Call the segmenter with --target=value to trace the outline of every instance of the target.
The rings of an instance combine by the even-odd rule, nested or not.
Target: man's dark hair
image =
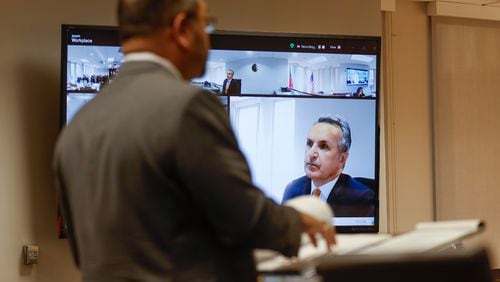
[[[351,132],[349,124],[342,116],[338,115],[322,115],[315,124],[320,123],[327,123],[333,125],[337,127],[341,130],[342,134],[342,137],[339,146],[342,152],[347,152],[350,150],[351,144]]]
[[[176,14],[182,11],[194,11],[198,4],[198,0],[119,0],[118,7],[118,21],[120,28],[120,38],[122,42],[135,36],[146,35],[151,33],[163,27],[171,25]]]

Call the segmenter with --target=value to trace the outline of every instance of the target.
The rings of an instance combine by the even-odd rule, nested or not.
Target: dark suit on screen
[[[63,132],[56,147],[54,163],[64,215],[68,225],[71,244],[84,281],[256,281],[256,272],[252,248],[270,248],[289,256],[297,255],[300,242],[301,224],[298,212],[290,208],[278,205],[265,197],[261,191],[252,185],[248,167],[234,137],[225,110],[215,97],[176,78],[167,69],[152,61],[126,62],[111,84],[81,110]]]
[[[341,174],[334,186],[327,199],[328,204],[332,207],[335,216],[339,217],[362,216],[375,216],[375,194],[371,189],[346,174]],[[283,198],[283,202],[302,195],[311,195],[311,179],[306,176],[304,176],[290,182],[285,189]]]
[[[222,93],[224,94],[231,95],[240,95],[241,93],[241,79],[232,79],[230,82],[229,87],[227,91],[227,93],[225,93],[226,86],[228,82],[228,81],[226,78],[223,83]]]

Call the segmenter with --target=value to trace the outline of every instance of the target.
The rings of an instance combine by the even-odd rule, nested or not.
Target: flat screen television
[[[350,123],[352,137],[352,144],[344,172],[363,182],[373,190],[376,198],[374,216],[349,216],[335,217],[331,220],[339,233],[368,232],[378,232],[379,146],[378,108],[380,61],[380,37],[295,34],[253,33],[226,31],[217,31],[211,35],[212,46],[209,52],[206,72],[203,76],[192,80],[192,84],[208,90],[207,95],[216,95],[225,107],[241,148],[249,163],[254,183],[278,203],[282,201],[284,190],[289,182],[304,175],[304,156],[307,132],[319,116],[327,114],[341,115]],[[61,70],[61,128],[69,123],[79,109],[98,94],[99,90],[112,82],[124,60],[116,27],[98,26],[62,25]],[[223,86],[229,69],[238,85],[230,91]],[[365,97],[356,97],[352,94],[363,83],[369,86]],[[64,225],[59,217],[60,236],[64,237]],[[357,78],[353,84],[344,82],[355,77],[357,72]]]
[[[368,85],[369,83],[369,70],[361,69],[346,68],[346,84],[349,86],[353,86]]]

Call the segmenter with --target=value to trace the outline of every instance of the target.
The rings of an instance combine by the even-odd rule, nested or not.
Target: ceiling
[[[98,68],[113,68],[119,65],[123,62],[123,54],[119,46],[92,46],[70,45],[67,50],[68,54],[68,62],[71,62],[89,65]]]
[[[287,60],[289,64],[297,64],[302,66],[306,66],[314,68],[331,67],[337,67],[342,65],[357,64],[368,66],[372,69],[375,69],[377,65],[376,56],[374,55],[364,55],[338,54],[312,53],[279,52],[261,51],[245,51],[223,50],[211,50],[209,53],[208,64],[215,66],[221,63],[224,67],[227,62],[247,60],[256,60],[266,58],[282,59]]]

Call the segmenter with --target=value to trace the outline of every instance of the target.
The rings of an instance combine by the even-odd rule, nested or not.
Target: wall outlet
[[[23,248],[23,260],[25,265],[29,265],[36,264],[38,263],[39,253],[39,246],[37,245],[24,245]]]

